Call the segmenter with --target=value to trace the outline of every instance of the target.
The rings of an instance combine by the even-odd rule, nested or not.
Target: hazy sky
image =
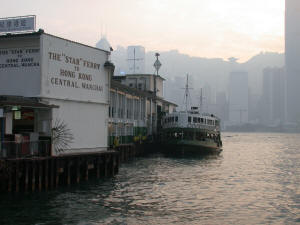
[[[24,15],[37,15],[37,28],[43,28],[45,32],[90,45],[94,45],[101,38],[101,33],[105,33],[113,48],[119,45],[123,46],[134,45],[143,45],[147,51],[161,51],[177,49],[181,52],[193,56],[221,58],[236,57],[243,61],[262,51],[284,52],[284,0],[107,0],[80,0],[11,0],[1,2],[0,13],[1,17],[6,17]]]

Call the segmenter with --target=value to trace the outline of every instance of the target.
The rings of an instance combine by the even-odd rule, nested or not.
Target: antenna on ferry
[[[189,88],[188,75],[187,73],[187,75],[185,89],[184,102],[185,106],[185,110],[187,113],[188,109],[188,106],[191,101],[189,90],[193,88]]]

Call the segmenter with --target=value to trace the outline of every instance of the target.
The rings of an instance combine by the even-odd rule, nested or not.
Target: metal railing
[[[24,158],[37,157],[41,157],[50,156],[51,148],[51,141],[49,140],[42,140],[38,141],[24,141],[20,142],[12,141],[5,141],[0,143],[0,158]]]

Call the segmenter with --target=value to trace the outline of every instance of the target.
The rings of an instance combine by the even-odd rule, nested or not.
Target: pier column
[[[15,172],[15,178],[16,188],[15,189],[16,193],[19,192],[19,177],[20,179],[19,172],[19,162],[17,159],[16,163],[15,167],[16,165]]]
[[[96,176],[98,180],[100,177],[100,170],[101,158],[99,155],[96,160]]]
[[[35,167],[35,161],[32,161],[32,175],[31,179],[32,177],[31,181],[32,180],[31,184],[32,188],[32,192],[36,191],[35,190],[35,188],[36,182],[35,184],[36,180],[36,167],[35,169],[36,165]]]
[[[39,164],[39,168],[38,172],[39,176],[39,191],[43,190],[42,189],[42,185],[43,173],[43,168],[42,161],[39,161],[38,164]]]
[[[105,163],[104,168],[104,176],[107,177],[108,177],[108,170],[109,156],[107,155],[105,155],[105,161],[104,165]]]
[[[54,183],[55,169],[55,162],[53,158],[51,160],[50,175],[50,186],[52,190],[54,187]]]
[[[77,157],[76,168],[76,179],[77,185],[80,181],[80,166],[81,162],[80,161],[80,157]]]
[[[85,180],[88,181],[89,171],[88,158],[86,158],[85,161]]]
[[[67,185],[70,186],[71,182],[71,172],[72,158],[70,162],[70,160],[67,161]]]
[[[29,176],[29,167],[28,163],[29,165],[28,161],[25,161],[25,173],[24,186],[25,184],[24,191],[27,192],[28,190]]]
[[[8,192],[12,192],[12,163],[11,162],[7,162],[8,172]]]
[[[59,179],[60,173],[59,169],[60,170],[59,166],[60,160],[58,159],[56,159],[56,163],[55,176],[55,187],[57,188],[59,184]]]
[[[49,167],[49,162],[47,158],[45,161],[45,173],[44,171],[45,177],[45,185],[44,183],[45,187],[45,190],[48,190],[48,181],[49,183],[48,179]]]

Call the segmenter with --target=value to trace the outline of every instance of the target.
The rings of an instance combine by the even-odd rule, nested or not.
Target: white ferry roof
[[[204,113],[200,113],[199,110],[195,110],[195,107],[194,110],[186,111],[175,112],[168,114],[162,118],[162,124],[163,128],[195,128],[213,130],[219,130],[220,126],[220,119],[212,114]]]

